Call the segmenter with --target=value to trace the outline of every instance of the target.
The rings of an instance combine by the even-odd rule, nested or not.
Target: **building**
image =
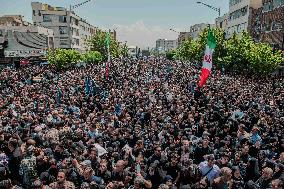
[[[215,25],[216,27],[221,29],[225,31],[226,32],[227,32],[228,20],[228,14],[224,14],[224,15],[215,19]]]
[[[53,30],[46,28],[38,26],[25,26],[21,25],[17,26],[5,25],[0,25],[0,64],[7,63],[12,63],[20,60],[23,58],[38,58],[46,55],[48,49],[54,48]]]
[[[158,39],[156,42],[156,49],[160,52],[167,52],[171,50],[176,49],[178,45],[177,44],[177,40],[172,40],[162,39]]]
[[[111,32],[110,30],[110,35],[116,42],[117,39],[117,35],[116,30],[112,30]]]
[[[242,33],[244,31],[249,32],[252,21],[252,13],[254,9],[259,9],[262,5],[262,0],[230,0],[229,3],[229,9],[227,27],[227,37],[231,37],[234,32],[238,34]]]
[[[58,7],[53,7],[47,4],[36,2],[32,2],[32,18],[34,25],[39,26],[43,26],[50,29],[54,30],[54,44],[55,48],[71,48],[76,49],[80,51],[84,51],[87,50],[86,44],[86,40],[90,39],[92,35],[96,34],[96,28],[80,17],[74,13],[74,11],[67,10],[66,8]]]
[[[0,25],[3,26],[28,26],[32,25],[31,23],[24,21],[23,16],[21,15],[5,15],[0,17]]]
[[[199,36],[199,35],[204,29],[208,27],[208,24],[202,23],[198,24],[196,24],[190,27],[190,35],[193,40],[196,40]]]
[[[276,49],[283,49],[284,51],[284,0],[263,0],[261,8],[253,10],[253,14],[251,30],[251,36],[258,42],[263,42],[271,44],[271,46],[275,48]]]
[[[181,44],[185,41],[190,38],[190,32],[180,32],[178,36],[177,43],[178,43],[177,45],[179,48]]]

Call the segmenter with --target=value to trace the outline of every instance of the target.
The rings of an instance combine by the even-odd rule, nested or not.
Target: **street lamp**
[[[218,12],[220,18],[221,12],[220,8],[217,8],[211,5],[209,5],[205,3],[198,1],[197,4],[201,4],[210,8],[213,10]]]

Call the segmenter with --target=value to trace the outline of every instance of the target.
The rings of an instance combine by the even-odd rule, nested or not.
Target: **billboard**
[[[41,56],[46,55],[46,51],[44,50],[6,50],[8,51],[4,51],[4,56],[7,57],[28,57]]]

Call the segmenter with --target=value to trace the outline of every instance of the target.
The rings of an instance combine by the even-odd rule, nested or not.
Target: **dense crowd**
[[[212,74],[204,88],[198,89],[197,85],[200,69],[190,64],[159,59],[124,61],[116,60],[109,64],[109,70],[106,75],[104,63],[80,68],[70,68],[64,71],[58,71],[48,66],[28,66],[17,70],[8,68],[0,72],[0,188],[7,189],[21,188],[28,189],[91,189],[95,188],[118,189],[140,189],[144,188],[163,189],[195,189],[202,188],[225,189],[278,189],[283,188],[284,176],[284,139],[283,135],[284,117],[284,78],[256,78],[230,75],[217,71]]]

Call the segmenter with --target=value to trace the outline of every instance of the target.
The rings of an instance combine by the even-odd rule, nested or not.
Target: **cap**
[[[172,176],[168,175],[166,175],[164,179],[165,182],[167,182],[171,180],[172,181],[173,180]]]

